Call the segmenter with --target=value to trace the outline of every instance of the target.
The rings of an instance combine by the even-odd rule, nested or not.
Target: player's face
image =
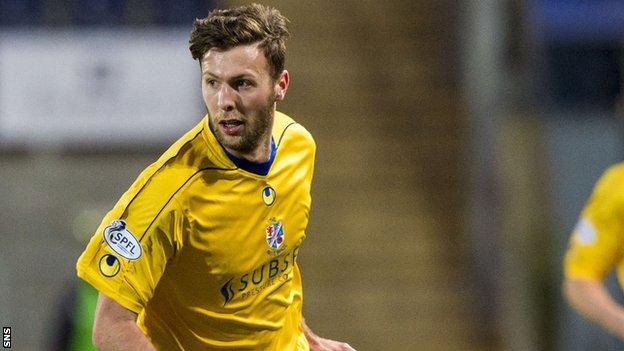
[[[245,158],[252,161],[267,161],[270,154],[270,140],[276,101],[282,100],[288,86],[288,72],[284,71],[277,81],[271,77],[268,64],[263,52],[256,44],[235,47],[225,51],[212,48],[207,52],[201,60],[202,75],[202,94],[216,138],[227,150],[236,156]]]

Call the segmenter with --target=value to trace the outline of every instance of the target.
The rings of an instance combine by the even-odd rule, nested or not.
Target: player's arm
[[[567,277],[564,281],[564,294],[566,299],[570,305],[587,319],[599,325],[612,334],[624,341],[624,307],[617,303],[612,297],[605,286],[601,281],[583,278],[573,278]]]
[[[95,315],[93,329],[93,343],[101,351],[113,350],[118,351],[130,350],[135,351],[154,351],[156,350],[147,338],[138,327],[136,323],[137,314],[127,309],[111,299],[102,294],[99,294]]]
[[[320,337],[312,332],[310,328],[306,324],[304,319],[302,318],[301,322],[301,326],[304,332],[306,338],[310,347],[310,351],[357,351],[346,343],[331,340]]]

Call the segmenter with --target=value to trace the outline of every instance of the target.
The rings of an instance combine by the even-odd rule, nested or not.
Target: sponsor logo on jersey
[[[105,241],[112,250],[120,256],[130,260],[136,260],[141,256],[142,250],[139,242],[127,228],[126,222],[123,220],[114,220],[111,225],[105,228],[103,232],[103,237]]]
[[[276,198],[276,193],[274,189],[270,186],[267,186],[263,188],[262,193],[262,198],[265,205],[270,206],[275,202]]]
[[[283,225],[281,221],[277,221],[274,217],[270,219],[271,224],[265,229],[266,241],[269,246],[272,250],[279,250],[280,246],[284,243],[284,236]]]
[[[278,284],[282,284],[292,279],[293,268],[296,263],[299,249],[297,245],[293,250],[281,256],[274,258],[257,268],[238,277],[230,278],[220,289],[220,293],[224,300],[224,306],[236,297],[243,300],[259,294],[267,288]]]
[[[113,277],[119,272],[120,268],[120,262],[115,256],[110,254],[106,254],[100,258],[99,263],[99,269],[101,274],[107,277]]]

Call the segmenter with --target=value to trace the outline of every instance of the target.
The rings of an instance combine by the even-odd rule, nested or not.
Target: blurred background
[[[292,21],[287,64],[292,80],[286,101],[278,108],[294,117],[314,134],[318,147],[311,222],[301,260],[305,295],[304,314],[309,325],[320,335],[347,341],[360,350],[621,350],[624,345],[574,314],[561,298],[561,263],[569,235],[594,183],[607,166],[622,158],[622,39],[624,35],[624,2],[611,0],[331,1],[274,1],[260,1],[277,7]],[[157,0],[0,0],[0,325],[12,327],[13,350],[62,350],[87,334],[93,296],[75,278],[75,261],[103,216],[143,169],[203,116],[198,67],[186,48],[193,18],[205,16],[210,9],[249,1]],[[607,281],[617,299],[623,300],[616,280]]]

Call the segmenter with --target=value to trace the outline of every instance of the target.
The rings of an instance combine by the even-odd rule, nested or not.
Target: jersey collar
[[[274,160],[276,153],[276,146],[272,136],[271,138],[271,146],[270,157],[268,161],[260,163],[252,162],[242,158],[237,157],[230,153],[217,141],[229,159],[239,168],[252,173],[263,176],[266,176],[268,173]],[[210,131],[214,135],[213,127],[208,118],[208,123]]]

